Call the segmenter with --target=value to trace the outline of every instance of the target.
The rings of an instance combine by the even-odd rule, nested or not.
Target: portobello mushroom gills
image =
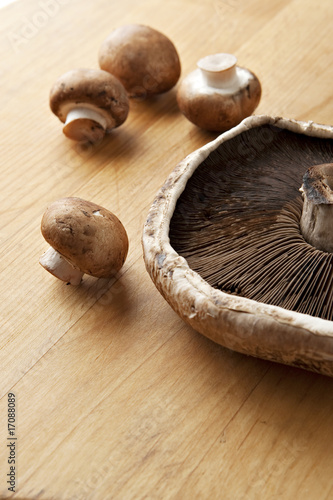
[[[308,136],[269,125],[262,125],[248,130],[224,142],[205,159],[193,173],[177,203],[170,225],[170,242],[176,252],[186,259],[190,267],[212,286],[225,292],[329,320],[333,319],[333,165],[328,165],[333,159],[333,140]]]

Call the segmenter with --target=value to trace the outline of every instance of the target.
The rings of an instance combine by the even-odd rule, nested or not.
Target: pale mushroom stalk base
[[[300,223],[301,231],[306,241],[314,247],[318,249],[329,253],[333,253],[333,233],[332,229],[333,213],[333,164],[325,164],[323,165],[317,165],[309,169],[305,175],[303,184],[300,190],[303,196],[303,209]]]
[[[236,68],[237,59],[234,55],[230,54],[219,53],[204,57],[198,61],[197,65],[201,72],[206,84],[210,87],[222,89],[230,89],[230,91],[237,91],[239,84]]]
[[[76,141],[85,141],[96,142],[103,139],[107,126],[107,122],[104,116],[96,110],[84,106],[80,107],[75,107],[68,112],[63,129],[63,133],[69,138]]]
[[[40,258],[39,263],[49,272],[53,275],[61,280],[74,285],[79,285],[81,281],[83,274],[81,271],[75,268],[58,252],[54,248],[50,247]]]

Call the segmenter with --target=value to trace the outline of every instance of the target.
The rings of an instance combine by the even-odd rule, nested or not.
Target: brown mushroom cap
[[[240,83],[234,81],[231,87],[226,89],[208,85],[203,75],[202,68],[198,62],[198,68],[185,77],[178,88],[177,97],[177,102],[180,109],[187,119],[199,127],[207,130],[223,132],[237,125],[245,118],[251,115],[258,105],[261,97],[261,86],[259,81],[255,74],[248,69],[237,66],[235,68],[235,73],[238,77]],[[233,57],[229,54],[220,54],[229,60]],[[206,71],[212,75],[215,71]],[[216,55],[208,56],[212,58]],[[207,68],[208,63],[204,64]],[[225,68],[221,72],[225,72]]]
[[[135,97],[162,93],[171,89],[178,81],[181,70],[180,60],[174,44],[162,33],[148,26],[132,24],[119,27],[114,30],[102,44],[99,53],[99,63],[100,67],[116,76],[123,84],[130,96]]]
[[[84,105],[90,107],[97,108],[107,122],[107,131],[120,125],[126,120],[129,110],[129,103],[127,94],[123,86],[116,77],[105,71],[97,69],[89,69],[81,68],[72,70],[60,76],[51,89],[50,94],[50,107],[53,113],[58,116],[61,121],[65,123],[68,112],[75,107]]]
[[[101,278],[108,278],[114,275],[124,264],[128,250],[128,237],[122,224],[116,216],[106,209],[94,203],[78,198],[70,197],[57,200],[48,207],[43,216],[41,224],[41,231],[46,241],[69,262],[76,268],[84,273]]]
[[[159,291],[179,315],[196,330],[223,346],[246,354],[305,368],[333,376],[333,320],[333,261],[333,256],[314,248],[304,240],[299,227],[302,200],[299,189],[305,169],[311,165],[329,162],[333,154],[333,127],[266,116],[253,116],[185,158],[175,169],[157,194],[148,215],[143,234],[143,245],[146,268]],[[273,284],[280,288],[280,298],[275,293],[272,301],[267,301],[264,295]],[[245,287],[252,284],[251,296],[245,292]],[[251,276],[249,267],[257,260]],[[285,172],[292,164],[292,173]],[[260,296],[254,297],[253,292],[259,291]],[[290,291],[289,301],[283,300]],[[271,232],[277,233],[273,242]],[[296,273],[300,277],[297,288]],[[212,227],[215,220],[219,227]],[[254,192],[256,183],[259,188]]]
[[[322,246],[332,242],[332,217],[325,212],[320,216],[317,205],[311,218],[307,218],[305,226],[309,234],[317,238],[305,238],[300,226],[302,209],[302,198],[299,189],[302,183],[303,175],[309,165],[314,165],[305,176],[308,186],[310,173],[317,172],[310,191],[323,198],[324,189],[314,189],[313,183],[318,186],[318,180],[327,177],[328,165],[319,165],[332,156],[332,141],[310,137],[266,125],[253,128],[224,143],[209,156],[194,172],[179,200],[170,223],[170,243],[179,254],[185,257],[191,267],[213,286],[222,291],[326,319],[333,320],[333,285],[332,254],[324,253]],[[251,158],[242,144],[260,145]],[[331,208],[325,196],[324,208]],[[317,232],[312,230],[320,223]],[[322,245],[316,244],[318,239]]]

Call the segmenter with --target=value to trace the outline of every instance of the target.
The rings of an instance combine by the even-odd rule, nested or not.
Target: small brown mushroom
[[[95,142],[102,139],[106,133],[119,126],[126,120],[129,110],[129,103],[126,91],[117,78],[109,73],[101,70],[80,68],[72,70],[60,76],[53,86],[50,92],[50,107],[53,113],[64,123],[63,132],[68,138],[78,141],[86,141]]]
[[[50,205],[44,213],[41,224],[41,231],[46,241],[50,244],[50,248],[41,256],[40,263],[45,269],[58,278],[68,283],[75,285],[79,284],[84,273],[100,278],[110,278],[124,265],[128,250],[128,237],[123,225],[115,215],[106,209],[92,202],[73,197],[69,197],[58,200]]]
[[[230,54],[219,53],[201,58],[197,64],[198,68],[185,77],[178,88],[177,97],[178,106],[187,119],[199,127],[207,130],[223,132],[235,126],[252,113],[258,105],[261,97],[261,86],[257,77],[248,69],[237,66],[237,60],[235,56]]]
[[[178,81],[181,70],[180,60],[176,48],[170,39],[160,32],[148,26],[137,24],[132,24],[119,27],[112,31],[105,41],[101,45],[99,53],[99,63],[100,67],[114,75],[121,81],[131,97],[139,97],[163,93],[171,89]]]

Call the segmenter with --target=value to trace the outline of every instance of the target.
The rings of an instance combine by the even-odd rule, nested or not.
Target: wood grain
[[[1,447],[0,452],[0,498],[64,500],[93,499],[221,499],[225,500],[276,499],[330,499],[333,495],[331,443],[333,439],[333,383],[332,379],[239,355],[217,346],[187,327],[160,296],[145,271],[140,241],[143,223],[156,191],[180,159],[216,136],[193,127],[177,110],[174,90],[155,99],[132,102],[128,121],[97,146],[84,148],[64,138],[60,124],[48,108],[48,92],[55,78],[73,67],[97,67],[98,46],[113,28],[129,22],[147,23],[173,39],[181,57],[183,75],[194,69],[197,58],[219,51],[236,53],[240,65],[248,66],[261,80],[264,94],[256,112],[331,124],[333,113],[331,27],[333,4],[328,0],[275,0],[264,3],[258,0],[184,0],[158,1],[54,0],[47,15],[43,1],[20,0],[0,10],[0,73],[1,211],[0,390]],[[39,256],[47,247],[40,234],[40,219],[47,205],[62,196],[80,196],[110,209],[121,219],[128,232],[131,250],[123,270],[111,281],[86,278],[78,289],[56,281],[38,265]],[[17,399],[18,477],[16,494],[7,491],[7,392],[14,392]]]

